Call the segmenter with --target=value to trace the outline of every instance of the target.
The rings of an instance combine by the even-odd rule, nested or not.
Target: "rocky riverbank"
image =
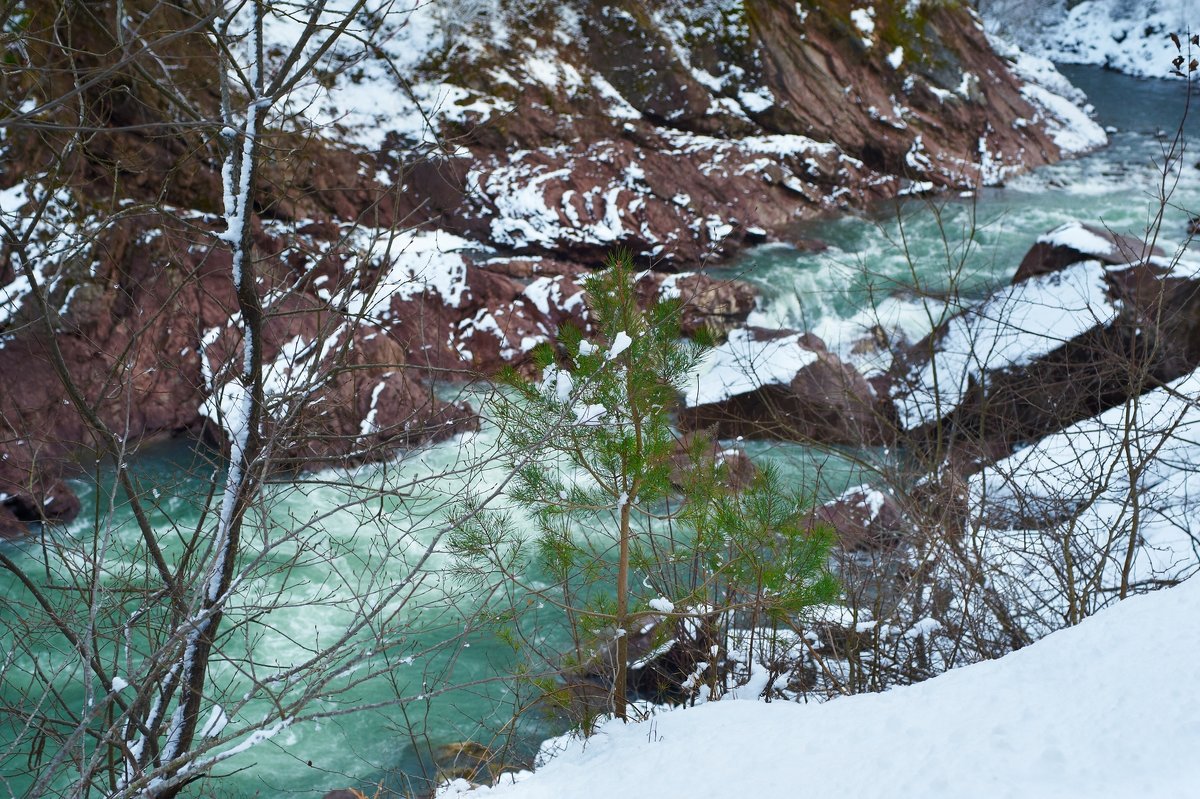
[[[787,379],[784,431],[844,445],[889,439],[881,393],[814,340],[790,332],[740,330],[755,300],[751,288],[689,272],[753,242],[791,239],[794,221],[915,192],[977,187],[1104,143],[1104,135],[1073,102],[1081,100],[1048,64],[1011,49],[997,55],[972,12],[958,4],[713,2],[687,5],[576,1],[551,9],[524,2],[433,4],[363,27],[369,46],[340,51],[328,79],[297,89],[263,135],[267,153],[258,184],[254,243],[264,307],[263,364],[281,466],[301,468],[373,458],[453,434],[476,424],[470,407],[439,397],[435,385],[490,374],[503,365],[526,366],[528,351],[567,323],[588,327],[578,280],[613,246],[629,247],[656,269],[643,278],[645,298],[683,298],[685,331],[707,327],[728,338],[717,357],[743,358],[737,347],[772,348],[772,359],[794,343],[807,367]],[[49,7],[28,20],[41,35],[34,62],[63,65],[68,55],[51,44],[69,27],[88,108],[107,109],[89,125],[87,146],[72,145],[53,100],[67,91],[53,70],[16,82],[0,162],[0,212],[15,234],[5,237],[0,275],[0,528],[18,535],[25,521],[70,519],[79,507],[63,479],[107,437],[131,445],[152,436],[191,434],[222,440],[236,391],[229,381],[241,350],[228,248],[223,240],[218,126],[179,122],[178,98],[166,97],[133,66],[111,70],[108,16],[56,16]],[[169,68],[188,68],[187,105],[202,117],[217,119],[218,80],[203,58],[212,46],[194,30],[158,54]],[[147,29],[189,29],[176,7],[125,2]],[[714,383],[705,377],[687,412],[704,425]],[[267,36],[286,42],[288,20],[267,19]],[[770,418],[750,404],[733,415],[760,425]]]

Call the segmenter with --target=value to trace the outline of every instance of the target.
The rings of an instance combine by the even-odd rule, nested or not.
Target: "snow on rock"
[[[1032,618],[1062,618],[1066,610],[1061,585],[1064,541],[1069,543],[1076,574],[1098,574],[1100,588],[1083,599],[1092,611],[1117,598],[1110,586],[1119,585],[1133,528],[1136,524],[1135,546],[1127,567],[1133,583],[1183,579],[1198,569],[1195,541],[1200,540],[1200,412],[1193,398],[1200,396],[1200,370],[1169,384],[1053,434],[972,476],[968,485],[972,514],[984,524],[978,534],[979,550],[996,589],[1008,596],[1021,596]]]
[[[1110,258],[1116,254],[1116,246],[1114,242],[1087,229],[1081,222],[1068,222],[1043,235],[1038,237],[1037,242],[1054,246],[1067,247],[1084,254],[1100,258]]]
[[[813,509],[812,520],[830,526],[836,534],[840,546],[847,551],[879,550],[895,546],[911,527],[901,506],[891,494],[882,489],[863,484],[848,489],[839,496]]]
[[[850,13],[851,20],[862,34],[862,42],[864,46],[869,47],[873,44],[873,36],[875,29],[875,12],[872,7],[853,9]]]
[[[1167,78],[1171,76],[1172,60],[1179,54],[1168,36],[1173,32],[1182,38],[1196,27],[1198,6],[1194,0],[1142,0],[1136,3],[1125,0],[1084,0],[1073,7],[1059,21],[1040,32],[1036,39],[1048,57],[1059,62],[1100,65],[1139,77]],[[1192,51],[1191,58],[1200,54]]]
[[[581,311],[584,307],[585,294],[578,290],[578,284],[560,275],[552,277],[541,277],[534,280],[525,288],[523,294],[544,315],[548,316],[557,311],[564,311],[569,313]]]
[[[535,152],[523,151],[512,154],[506,163],[495,163],[472,171],[468,178],[469,191],[489,205],[491,239],[497,243],[517,248],[536,246],[551,249],[565,244],[607,246],[640,232],[645,225],[640,210],[652,193],[645,181],[645,174],[625,143],[601,140],[580,152],[564,147],[553,147]],[[580,174],[601,165],[611,165],[610,173],[593,185]]]
[[[1076,221],[1070,221],[1040,236],[1023,258],[1013,278],[1014,283],[1036,275],[1056,271],[1064,266],[1078,261],[1096,259],[1110,267],[1109,273],[1119,271],[1111,267],[1135,265],[1147,262],[1158,268],[1173,272],[1184,278],[1190,267],[1183,263],[1174,263],[1165,258],[1165,251],[1157,245],[1148,243],[1139,237],[1122,235],[1106,228],[1095,227]]]
[[[350,232],[350,242],[362,260],[379,275],[374,281],[351,292],[346,299],[349,312],[376,320],[387,320],[390,316],[393,297],[403,301],[425,293],[437,296],[448,307],[460,307],[467,292],[467,279],[468,262],[462,252],[471,248],[480,249],[478,245],[445,231],[391,230],[358,227]]]
[[[54,296],[63,276],[61,273],[72,259],[84,261],[91,246],[96,232],[77,222],[78,206],[67,189],[49,190],[35,179],[0,190],[0,221],[20,234],[33,221],[33,229],[23,254],[37,282],[49,296]],[[12,258],[12,278],[0,284],[0,332],[11,322],[31,295],[33,285],[20,269],[20,261]],[[35,207],[45,199],[45,210],[35,218],[26,215],[29,206]],[[66,315],[69,309],[69,292],[58,312]],[[0,336],[0,348],[4,340]]]
[[[1192,700],[1196,658],[1200,656],[1200,579],[1129,600],[1000,659],[956,669],[920,684],[814,704],[725,700],[656,715],[642,723],[607,722],[587,741],[566,737],[544,743],[539,770],[508,777],[495,788],[477,789],[471,796],[531,799],[586,795],[708,798],[780,796],[800,789],[813,795],[957,797],[1053,797],[1188,796],[1200,779],[1200,727]]]
[[[1028,364],[1083,333],[1113,320],[1119,311],[1107,292],[1104,265],[1094,260],[1075,264],[1059,272],[1038,276],[1001,289],[984,302],[949,320],[935,341],[933,357],[917,364],[892,392],[902,427],[908,431],[943,417],[960,404],[973,383],[986,383],[987,372]]]
[[[1039,112],[1031,122],[1044,124],[1048,133],[1064,155],[1077,155],[1102,147],[1109,142],[1104,128],[1091,118],[1092,108],[1086,104],[1086,96],[1062,75],[1047,58],[1036,56],[994,35],[989,40],[995,51],[1009,62],[1010,69],[1022,83],[1021,95]]]
[[[423,68],[451,47],[478,47],[480,43],[465,32],[471,23],[500,13],[496,0],[447,0],[443,2],[406,2],[395,4],[373,0],[354,19],[326,59],[337,67],[333,72],[344,76],[332,85],[316,80],[304,81],[280,103],[284,114],[302,113],[318,126],[336,125],[348,142],[377,150],[383,146],[388,133],[398,133],[410,142],[437,145],[442,124],[472,119],[479,123],[511,112],[514,106],[498,96],[483,96],[447,81]],[[289,4],[271,5],[264,17],[264,37],[270,59],[288,52],[299,39],[310,14]],[[350,3],[330,3],[319,21],[330,30],[341,23]],[[324,44],[324,37],[316,36],[304,53],[311,56]]]
[[[690,407],[718,402],[733,396],[750,392],[761,386],[775,384],[788,385],[799,371],[817,359],[818,353],[801,345],[804,334],[798,333],[772,338],[758,339],[753,331],[745,329],[735,329],[725,342],[707,352],[695,374],[691,375],[683,388],[686,405]]]

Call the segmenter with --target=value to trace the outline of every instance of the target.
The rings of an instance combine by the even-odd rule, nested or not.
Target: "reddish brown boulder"
[[[872,445],[886,441],[890,428],[885,422],[883,403],[879,402],[870,384],[855,369],[830,352],[818,338],[810,334],[753,329],[717,349],[717,359],[724,359],[713,374],[699,376],[701,399],[712,395],[703,387],[706,381],[731,380],[729,372],[734,371],[731,391],[716,390],[716,398],[693,404],[679,411],[679,425],[686,430],[712,427],[720,438],[747,437],[857,446]],[[791,362],[795,368],[783,373],[772,372],[772,363]],[[783,346],[761,346],[781,342]]]
[[[710,431],[686,432],[675,442],[671,458],[671,470],[670,481],[674,487],[685,488],[692,470],[697,461],[709,461],[724,469],[724,475],[727,485],[734,490],[742,489],[751,483],[757,471],[753,461],[739,447],[724,447],[715,439]]]
[[[16,516],[6,505],[0,504],[0,540],[9,540],[21,538],[28,533],[28,529],[27,524],[16,517]]]
[[[912,525],[897,500],[887,491],[863,486],[850,490],[839,497],[812,510],[812,523],[828,525],[835,533],[840,547],[847,552],[860,551],[875,551],[892,549],[905,539],[912,529]]]
[[[1152,257],[1161,257],[1164,253],[1160,247],[1099,227],[1071,221],[1041,236],[1025,255],[1012,279],[1014,284],[1034,276],[1058,271],[1072,264],[1093,259],[1109,265],[1117,265],[1141,263]]]

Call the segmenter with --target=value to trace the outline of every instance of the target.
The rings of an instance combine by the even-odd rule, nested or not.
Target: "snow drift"
[[[730,700],[657,715],[639,724],[609,723],[588,741],[549,742],[543,753],[559,750],[539,771],[470,795],[527,799],[576,796],[757,797],[792,795],[939,797],[1103,797],[1192,795],[1200,775],[1200,723],[1192,693],[1200,644],[1200,582],[1195,579],[1173,588],[1131,599],[1001,659],[954,670],[926,682],[875,695],[860,695],[815,705]],[[457,796],[466,786],[445,788],[442,796]]]

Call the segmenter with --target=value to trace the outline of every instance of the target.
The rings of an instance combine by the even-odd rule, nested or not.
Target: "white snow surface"
[[[30,225],[34,226],[25,255],[37,281],[48,295],[52,295],[61,281],[63,264],[73,258],[84,259],[93,240],[88,225],[79,223],[76,204],[67,190],[61,188],[53,190],[43,186],[40,177],[0,190],[0,220],[20,234]],[[0,330],[12,321],[32,293],[32,284],[21,270],[19,261],[14,256],[11,265],[15,276],[6,283],[0,283]],[[52,194],[42,215],[35,220],[26,215],[25,205],[38,203],[47,194]],[[58,312],[65,315],[69,308],[69,293]],[[0,348],[4,345],[0,336]]]
[[[1110,257],[1116,254],[1116,249],[1111,241],[1087,229],[1082,223],[1076,221],[1066,223],[1043,235],[1038,237],[1037,242],[1057,246],[1068,247],[1084,254],[1099,257]]]
[[[351,240],[360,254],[370,265],[380,267],[381,274],[377,282],[367,290],[354,293],[349,299],[349,311],[382,320],[391,318],[391,299],[408,300],[425,293],[436,295],[447,307],[459,307],[468,291],[466,279],[468,266],[461,252],[480,246],[440,229],[431,231],[375,229],[360,227],[351,232]]]
[[[799,371],[817,358],[817,353],[800,345],[802,334],[796,333],[767,340],[757,340],[751,330],[738,329],[731,332],[725,342],[705,353],[703,361],[682,387],[687,407],[722,401],[736,395],[750,392],[765,385],[790,383]]]
[[[469,795],[523,799],[636,796],[688,799],[806,795],[997,799],[1001,797],[1111,798],[1133,796],[1178,797],[1193,795],[1200,778],[1200,721],[1194,701],[1195,663],[1200,654],[1200,579],[1127,601],[1003,658],[956,669],[917,685],[814,704],[720,701],[657,715],[638,724],[608,722],[590,740],[558,739],[543,745],[542,767]],[[461,784],[440,794],[451,797],[463,791]]]
[[[1083,261],[1058,272],[1032,278],[1001,289],[983,303],[950,320],[936,344],[933,358],[911,371],[894,396],[902,427],[910,430],[945,416],[962,401],[973,382],[985,381],[988,372],[1029,363],[1087,331],[1111,321],[1119,310],[1107,295],[1103,265],[1096,261]]]
[[[368,0],[342,37],[320,64],[339,78],[331,87],[315,80],[301,82],[279,110],[285,114],[300,113],[319,126],[335,124],[341,128],[344,140],[379,150],[387,133],[394,131],[412,143],[436,144],[438,125],[443,121],[460,121],[472,116],[484,120],[511,112],[512,104],[497,97],[483,97],[463,87],[445,81],[421,67],[438,54],[479,45],[466,31],[474,24],[499,15],[496,0]],[[273,3],[264,19],[264,36],[270,53],[287,54],[298,40],[311,12],[300,3]],[[330,0],[319,22],[328,29],[336,28],[355,5],[353,0]],[[308,56],[324,43],[324,36],[316,36],[306,49]],[[493,31],[499,40],[504,34]]]
[[[1172,60],[1179,54],[1168,35],[1174,32],[1183,40],[1190,29],[1194,32],[1200,20],[1200,3],[1195,0],[1085,0],[1068,11],[1060,21],[1041,32],[1039,41],[1048,57],[1059,62],[1099,65],[1140,77],[1171,78]],[[1200,51],[1195,48],[1189,53],[1185,40],[1183,54],[1185,58],[1200,57]]]
[[[1061,587],[1062,542],[1069,541],[1076,570],[1102,575],[1102,590],[1094,592],[1092,610],[1114,600],[1117,592],[1106,589],[1119,584],[1131,531],[1135,523],[1137,544],[1130,565],[1131,582],[1186,579],[1198,569],[1197,543],[1200,539],[1200,406],[1200,370],[1053,434],[970,477],[971,515],[986,521],[976,544],[995,589],[1008,596],[1022,596],[1022,604],[1042,618],[1060,617],[1065,610]],[[1132,498],[1137,493],[1136,520]]]
[[[659,597],[649,601],[648,605],[653,610],[664,613],[672,613],[675,608],[674,603],[664,597]]]
[[[1078,155],[1104,146],[1109,142],[1104,128],[1091,118],[1093,108],[1086,103],[1086,96],[1060,73],[1049,59],[1035,55],[997,36],[990,36],[989,41],[996,53],[1007,60],[1013,73],[1022,83],[1021,96],[1034,107],[1037,112],[1032,122],[1044,124],[1048,133],[1064,155]]]

